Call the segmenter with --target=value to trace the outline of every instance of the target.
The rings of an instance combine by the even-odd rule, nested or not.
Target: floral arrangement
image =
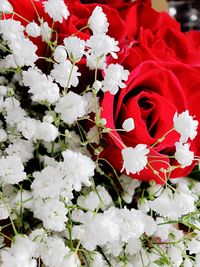
[[[179,24],[165,12],[158,13],[151,6],[151,1],[145,0],[128,1],[122,0],[87,1],[83,0],[0,0],[1,19],[0,24],[0,198],[0,267],[72,267],[87,266],[96,267],[113,266],[117,267],[200,266],[200,175],[199,166],[200,144],[199,126],[200,116],[200,33],[195,31],[181,33]]]

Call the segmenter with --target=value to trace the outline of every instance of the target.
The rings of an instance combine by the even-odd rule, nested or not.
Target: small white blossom
[[[19,156],[15,155],[11,155],[11,156],[4,157],[4,156],[0,158],[0,183],[7,184],[14,184],[19,182],[25,179],[26,178],[26,174],[24,171],[24,167]]]
[[[52,34],[52,30],[49,26],[47,22],[42,23],[44,22],[42,22],[40,28],[40,33],[42,37],[42,39],[43,41],[48,43],[50,41]]]
[[[7,92],[7,87],[3,85],[0,85],[0,96],[6,96]]]
[[[72,62],[79,62],[82,57],[84,53],[85,45],[85,41],[75,36],[71,36],[64,39],[64,41],[65,47]]]
[[[177,132],[179,132],[181,135],[180,142],[184,143],[185,141],[186,143],[189,137],[192,141],[196,136],[197,134],[198,121],[193,119],[193,117],[189,115],[189,111],[187,110],[178,115],[178,113],[176,112],[173,119],[174,123],[174,126]]]
[[[50,0],[43,2],[43,3],[45,11],[54,21],[58,21],[58,22],[62,23],[63,19],[67,19],[69,15],[69,13],[68,9],[63,0]]]
[[[0,129],[0,142],[5,142],[7,139],[7,133],[4,129]]]
[[[65,174],[68,179],[70,179],[73,185],[74,190],[79,191],[81,190],[82,184],[89,186],[91,185],[90,176],[91,178],[94,174],[95,165],[93,161],[88,157],[84,155],[83,155],[79,152],[74,152],[70,150],[67,150],[62,152],[63,158],[64,158],[64,162],[62,168],[63,173]]]
[[[92,35],[90,38],[86,43],[86,44],[89,48],[89,54],[94,53],[95,57],[98,58],[99,58],[105,55],[110,54],[113,56],[111,57],[117,58],[116,52],[119,52],[118,41],[111,37],[103,34],[95,34],[97,35]]]
[[[96,188],[96,193],[95,191],[91,191],[88,195],[84,196],[79,196],[77,200],[77,204],[82,207],[86,209],[94,210],[97,208],[104,208],[112,203],[112,199],[111,197],[105,189],[105,188],[99,185]]]
[[[69,252],[64,258],[60,264],[55,266],[58,267],[68,266],[72,267],[80,267],[81,265],[80,259],[79,259],[78,255],[74,252]]]
[[[147,164],[148,160],[147,159],[147,154],[149,153],[149,149],[147,149],[147,146],[143,144],[139,144],[134,148],[130,147],[122,149],[123,165],[122,172],[125,168],[127,174],[132,173],[134,174],[139,172],[145,168]]]
[[[123,122],[122,127],[124,130],[128,132],[134,130],[135,126],[133,118],[129,118],[127,119]]]
[[[59,264],[63,261],[64,257],[69,253],[70,249],[67,247],[65,245],[64,240],[59,237],[55,236],[51,236],[47,238],[43,244],[41,254],[41,258],[45,266],[51,267],[55,267],[60,266]],[[63,267],[65,266],[63,265],[62,265]]]
[[[95,53],[91,53],[91,54],[86,53],[87,62],[86,63],[87,67],[89,67],[89,69],[93,70],[98,69],[102,70],[106,68],[106,56],[98,57],[100,58],[96,57]]]
[[[74,123],[77,119],[79,117],[83,116],[85,113],[85,106],[86,108],[85,102],[81,96],[70,91],[70,92],[65,95],[66,96],[61,97],[55,107],[55,110],[57,113],[61,113],[61,119],[66,123],[70,124]]]
[[[190,151],[189,148],[190,145],[188,143],[184,144],[177,142],[175,143],[176,151],[174,155],[176,160],[181,164],[181,168],[183,168],[187,166],[190,166],[192,163],[194,159],[194,152]]]
[[[116,215],[116,210],[114,209],[110,209],[108,210],[107,210],[103,213],[96,213],[88,212],[84,213],[80,211],[76,216],[75,218],[73,217],[74,220],[79,222],[82,224],[73,227],[73,231],[72,231],[74,238],[80,239],[82,244],[87,250],[91,251],[95,249],[97,245],[101,246],[106,244],[108,242],[114,242],[118,240],[119,238],[119,227],[115,221],[114,219]]]
[[[14,58],[13,54],[9,54],[0,61],[0,68],[4,69],[2,68],[8,69],[10,68],[17,69],[18,66],[17,65]]]
[[[30,160],[33,156],[34,149],[33,144],[31,141],[27,140],[17,139],[18,140],[14,140],[6,149],[5,152],[9,155],[18,155],[20,157],[23,164]]]
[[[67,53],[64,47],[62,46],[57,46],[55,50],[54,51],[53,56],[54,54],[54,58],[56,62],[61,63],[65,61],[67,57]]]
[[[107,19],[107,18],[101,7],[97,6],[96,6],[92,13],[93,14],[89,17],[88,24],[90,28],[93,32],[93,34],[97,34],[106,33],[108,31],[108,27],[109,25]]]
[[[10,211],[9,203],[7,203],[7,199],[6,198],[1,196],[0,201],[0,220],[7,219],[9,217],[10,213],[11,209]]]
[[[2,34],[4,40],[8,41],[8,43],[14,42],[17,38],[17,40],[25,38],[24,37],[24,32],[23,34],[24,28],[25,27],[21,25],[21,22],[12,19],[8,19],[6,20],[0,20],[0,34]]]
[[[124,70],[123,66],[122,66],[118,64],[111,64],[107,67],[108,68],[104,70],[105,74],[104,80],[102,82],[102,88],[101,88],[103,92],[109,91],[112,95],[114,95],[118,92],[119,88],[125,88],[126,86],[126,84],[121,81],[127,81],[129,73],[129,71],[128,70]]]
[[[194,197],[190,194],[189,190],[186,190],[184,193],[179,186],[173,195],[172,191],[168,188],[166,188],[159,197],[152,201],[149,201],[149,204],[150,208],[158,213],[162,216],[172,219],[177,219],[183,215],[194,211],[195,209],[195,204],[194,206],[195,201]]]
[[[93,83],[93,87],[97,93],[101,88],[102,86],[102,83],[99,81],[97,80]]]
[[[29,35],[32,37],[36,37],[40,36],[40,27],[37,23],[33,22],[29,22],[31,23],[28,23],[26,27],[26,31],[28,34]]]
[[[34,119],[30,118],[26,118],[17,124],[17,128],[22,134],[25,138],[29,140],[32,139],[35,134],[36,128],[36,122],[38,122]]]
[[[167,252],[169,256],[174,264],[174,266],[175,266],[179,267],[181,264],[183,259],[182,254],[182,253],[181,249],[175,246],[171,246],[168,250]]]
[[[36,54],[37,47],[33,42],[26,38],[15,41],[13,41],[9,46],[13,52],[13,56],[16,63],[18,67],[27,66],[34,66],[35,61],[39,58],[38,57]]]
[[[59,170],[58,168],[50,167],[52,166],[48,166],[45,168],[40,172],[35,172],[33,173],[33,177],[35,178],[31,185],[31,187],[34,198],[37,198],[41,196],[44,198],[55,198],[60,196],[61,195],[61,191],[64,187],[64,183],[63,176]]]
[[[42,220],[43,224],[46,229],[50,229],[56,231],[61,231],[65,230],[66,225],[64,224],[68,221],[66,216],[68,211],[63,202],[59,201],[57,198],[53,199],[47,199],[45,200],[41,198],[36,198],[34,202],[33,213],[34,211],[34,216],[39,219]]]
[[[13,8],[11,4],[6,0],[1,0],[0,5],[0,12],[1,12],[8,14],[13,13]]]
[[[35,259],[33,259],[33,255],[36,247],[34,242],[30,241],[27,236],[17,235],[12,243],[10,248],[5,249],[1,251],[1,258],[2,264],[1,262],[1,267],[8,267],[12,266],[19,267],[25,266],[30,267],[36,267],[37,263]]]
[[[71,86],[75,87],[78,85],[79,81],[78,77],[81,75],[78,71],[78,67],[77,66],[73,66],[71,62],[68,60],[58,64],[56,63],[51,71],[50,75],[54,78],[56,82],[58,82],[61,86],[65,88],[65,87],[70,88]]]
[[[58,134],[58,130],[53,124],[46,122],[38,122],[36,125],[36,129],[34,137],[39,140],[42,140],[48,142],[54,141],[57,138]]]
[[[44,75],[39,69],[35,68],[29,68],[28,71],[24,71],[22,72],[24,85],[30,87],[30,88],[28,92],[32,94],[32,100],[37,102],[44,101],[48,101],[49,103],[53,103],[59,99],[59,88],[57,84],[53,83],[52,77]]]

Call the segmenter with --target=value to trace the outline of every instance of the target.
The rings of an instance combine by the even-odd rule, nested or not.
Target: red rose
[[[148,181],[152,179],[159,183],[163,183],[167,178],[179,177],[189,174],[194,165],[183,168],[177,168],[171,172],[164,173],[163,170],[168,169],[169,165],[174,166],[178,165],[175,159],[171,158],[175,152],[175,148],[174,144],[179,140],[180,136],[175,130],[169,133],[164,140],[153,147],[150,147],[156,143],[158,139],[165,135],[169,130],[173,128],[173,119],[175,112],[181,113],[187,109],[189,109],[193,116],[197,110],[196,104],[200,99],[200,92],[197,93],[190,97],[188,96],[193,92],[192,87],[189,83],[189,79],[194,79],[193,90],[200,88],[200,76],[198,72],[188,67],[181,64],[172,64],[161,65],[153,61],[146,61],[134,69],[131,73],[127,82],[126,88],[121,90],[116,96],[106,92],[102,101],[102,116],[107,122],[106,127],[113,129],[117,129],[122,128],[122,123],[129,118],[133,118],[135,123],[135,129],[129,132],[122,132],[112,131],[105,139],[106,144],[101,156],[109,161],[117,171],[122,170],[122,157],[121,152],[123,148],[122,143],[129,147],[134,147],[138,144],[146,144],[150,150],[148,157],[149,165],[137,175],[131,175],[135,178],[142,180]],[[193,141],[190,148],[196,152],[196,141]],[[190,77],[187,78],[187,73],[190,73]],[[193,107],[192,100],[195,100]],[[158,171],[157,175],[153,170]]]

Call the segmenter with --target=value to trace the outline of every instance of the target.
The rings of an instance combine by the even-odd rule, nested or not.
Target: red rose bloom
[[[173,119],[175,112],[181,113],[189,108],[193,116],[198,108],[192,108],[194,98],[189,96],[189,92],[192,88],[189,85],[189,80],[183,76],[179,81],[178,76],[184,73],[191,73],[190,77],[195,79],[195,86],[193,83],[193,88],[200,86],[200,77],[198,72],[180,64],[169,64],[161,65],[152,61],[146,61],[134,69],[131,73],[127,82],[126,88],[121,90],[118,95],[112,95],[106,92],[102,101],[102,116],[107,122],[106,127],[113,129],[117,129],[122,128],[122,123],[129,118],[133,118],[135,123],[135,129],[129,132],[122,132],[112,131],[105,140],[106,144],[101,156],[109,161],[117,171],[121,171],[123,162],[121,152],[123,148],[123,144],[128,147],[134,147],[138,144],[146,144],[150,150],[148,157],[148,161],[149,165],[138,174],[132,176],[141,180],[148,181],[152,179],[159,183],[163,183],[167,178],[171,178],[184,176],[191,172],[194,165],[183,168],[178,167],[169,172],[164,172],[171,166],[177,166],[179,165],[174,158],[170,157],[175,154],[175,144],[180,138],[179,134],[175,131],[170,132],[162,142],[158,142],[155,146],[151,147],[171,129],[173,128]],[[196,141],[191,141],[191,150],[197,152],[197,138]],[[200,96],[199,92],[197,100]]]

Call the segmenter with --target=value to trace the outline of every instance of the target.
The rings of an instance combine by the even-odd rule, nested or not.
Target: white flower
[[[75,252],[69,252],[64,258],[60,264],[55,266],[58,267],[69,266],[72,267],[77,267],[81,266],[81,263],[78,256]]]
[[[80,73],[78,72],[78,68],[77,66],[73,66],[71,62],[68,60],[58,64],[54,64],[53,69],[52,69],[50,74],[55,80],[57,82],[63,87],[65,87],[70,88],[71,86],[76,87],[78,84],[79,83],[78,76],[80,76]]]
[[[7,133],[4,129],[0,129],[0,142],[5,142],[7,139]]]
[[[0,183],[7,184],[14,184],[19,182],[25,179],[26,178],[26,174],[24,171],[24,167],[19,156],[15,155],[11,155],[11,156],[4,157],[4,156],[0,158]]]
[[[54,54],[54,58],[56,62],[61,63],[65,61],[67,57],[67,55],[66,51],[63,46],[57,46],[55,50],[54,51],[53,56]]]
[[[124,130],[128,132],[133,130],[135,127],[134,121],[133,118],[129,118],[127,119],[123,122],[122,127]]]
[[[103,12],[101,7],[97,6],[96,6],[92,13],[90,17],[89,16],[88,24],[90,28],[93,32],[93,34],[106,33],[108,29],[109,24],[108,23],[107,18],[104,12]]]
[[[103,34],[94,34],[96,35],[92,35],[88,41],[87,40],[86,44],[89,48],[89,51],[87,51],[91,54],[92,52],[97,57],[95,58],[99,58],[110,53],[113,56],[111,57],[117,58],[116,52],[117,52],[120,50],[118,46],[118,41],[111,37]]]
[[[139,180],[130,178],[129,176],[122,174],[119,178],[121,184],[123,188],[123,193],[124,191],[123,197],[122,195],[124,201],[127,203],[131,203],[134,195],[135,193],[136,188],[138,188],[139,187],[141,182]]]
[[[79,62],[82,57],[84,53],[85,45],[85,41],[75,36],[71,36],[64,39],[64,41],[65,47],[72,62]]]
[[[44,75],[39,69],[35,68],[29,68],[28,71],[24,71],[22,72],[24,85],[30,87],[29,91],[28,92],[32,94],[32,100],[37,102],[44,101],[48,101],[49,103],[53,103],[59,99],[59,88],[57,84],[53,83],[52,77]]]
[[[189,148],[190,145],[188,143],[184,144],[177,142],[175,143],[176,151],[174,155],[176,160],[181,164],[181,168],[183,168],[187,166],[190,166],[192,163],[194,159],[194,152],[190,151]]]
[[[175,246],[170,246],[172,247],[168,248],[167,253],[171,259],[174,264],[174,266],[178,266],[177,267],[181,265],[183,259],[182,254],[182,250],[179,248]]]
[[[62,23],[63,19],[67,19],[69,15],[69,13],[68,9],[63,0],[50,0],[43,2],[43,3],[45,11],[54,21],[58,21],[58,22]]]
[[[105,189],[105,188],[99,185],[96,188],[96,193],[95,191],[91,191],[88,195],[84,196],[79,196],[77,200],[77,204],[82,207],[86,209],[94,210],[97,208],[104,208],[112,203],[112,199],[108,193]]]
[[[100,81],[96,80],[93,84],[93,87],[97,93],[102,87],[102,83]]]
[[[85,106],[86,108],[85,102],[81,96],[70,91],[70,92],[65,95],[66,96],[61,97],[55,107],[55,111],[58,113],[61,113],[61,119],[66,123],[70,124],[74,123],[77,119],[78,117],[82,117],[85,113]]]
[[[101,246],[106,244],[108,242],[114,242],[118,240],[119,238],[119,227],[115,221],[116,211],[115,209],[110,209],[102,213],[96,213],[88,212],[84,213],[80,211],[80,212],[77,213],[75,218],[73,217],[74,220],[79,222],[82,224],[80,225],[74,226],[72,230],[73,236],[73,237],[78,239],[81,240],[82,245],[88,250],[91,251],[95,249],[97,245]]]
[[[30,160],[33,156],[34,149],[33,144],[31,141],[27,140],[17,139],[18,140],[14,140],[6,149],[5,152],[9,155],[18,155],[21,159],[22,163],[25,163]]]
[[[32,37],[36,37],[40,36],[40,27],[37,23],[33,22],[29,22],[31,23],[28,23],[26,27],[26,31],[28,34],[29,35]]]
[[[162,216],[172,219],[177,219],[181,217],[182,215],[187,214],[194,211],[195,209],[195,204],[194,206],[195,201],[194,197],[190,194],[189,190],[183,192],[179,186],[173,195],[172,191],[168,188],[166,188],[159,197],[152,201],[149,201],[149,204],[150,208],[158,213]]]
[[[43,41],[48,43],[50,41],[52,34],[52,29],[49,27],[47,22],[42,23],[44,22],[42,22],[40,28],[40,33],[42,37],[42,39]]]
[[[66,216],[68,211],[64,204],[56,198],[54,199],[48,199],[36,198],[34,202],[33,213],[34,211],[34,217],[39,219],[42,220],[44,227],[55,231],[61,231],[65,230],[66,226],[65,223],[67,222],[67,218]]]
[[[34,119],[30,118],[26,118],[17,124],[17,128],[22,134],[25,138],[29,140],[32,139],[35,133],[36,129],[36,122],[38,122]]]
[[[13,56],[16,63],[18,67],[27,66],[34,66],[35,61],[39,58],[38,57],[36,54],[37,47],[33,42],[26,38],[27,39],[23,38],[25,39],[20,39],[16,41],[13,41],[9,46],[13,52]]]
[[[13,97],[8,97],[10,98],[6,98],[3,104],[3,106],[5,109],[7,113],[5,117],[6,117],[6,121],[9,125],[13,126],[17,123],[18,123],[23,120],[24,120],[24,116],[26,115],[24,110],[20,107],[20,102],[16,99]]]
[[[1,251],[1,260],[2,262],[1,267],[8,267],[12,266],[19,267],[25,266],[23,267],[34,267],[38,266],[36,260],[32,258],[36,247],[34,242],[30,241],[27,236],[17,235],[16,235],[12,244],[11,243],[11,247]]]
[[[64,258],[69,252],[70,251],[68,247],[66,247],[64,241],[60,237],[54,236],[50,236],[44,239],[46,240],[43,243],[42,250],[40,251],[42,260],[45,265],[45,266],[52,267],[57,267],[62,262]],[[62,265],[63,267],[65,266],[63,265]]]
[[[24,32],[23,34],[24,29],[24,25],[23,27],[20,22],[12,19],[8,19],[6,20],[0,20],[0,33],[1,35],[2,33],[4,41],[5,40],[9,42],[7,43],[14,42],[16,38],[18,40],[24,38]]]
[[[31,187],[34,198],[37,198],[42,196],[44,198],[55,198],[60,196],[61,192],[61,191],[64,187],[64,183],[63,176],[59,170],[59,169],[49,166],[45,167],[41,172],[35,172],[33,173],[33,177],[35,178],[31,185]]]
[[[0,5],[0,12],[1,12],[8,14],[13,13],[13,8],[11,4],[6,0],[1,0]]]
[[[125,88],[126,86],[126,84],[121,81],[127,81],[129,73],[129,71],[128,70],[124,70],[123,66],[122,66],[118,64],[111,64],[107,67],[108,68],[104,70],[105,74],[104,80],[102,82],[102,88],[101,88],[103,92],[109,91],[112,95],[114,95],[118,92],[119,88]]]
[[[8,202],[7,204],[7,200],[6,198],[1,196],[0,201],[0,220],[7,219],[9,216],[11,211]]]
[[[147,159],[147,154],[149,153],[149,149],[147,149],[147,146],[143,144],[139,144],[134,148],[130,147],[122,149],[123,165],[122,172],[125,168],[127,174],[132,173],[134,174],[139,172],[145,168],[147,164],[148,160]]]
[[[98,69],[102,70],[106,68],[106,56],[98,57],[100,58],[96,57],[95,53],[91,53],[91,54],[86,53],[87,62],[86,63],[87,67],[89,67],[89,69],[93,70]]]
[[[7,92],[7,87],[3,85],[0,85],[0,96],[6,96]]]
[[[95,165],[93,161],[88,157],[84,155],[83,155],[79,152],[74,152],[70,150],[67,150],[63,152],[62,153],[64,160],[64,162],[62,168],[63,173],[66,175],[66,179],[70,179],[73,186],[74,190],[79,191],[81,190],[82,184],[89,186],[91,185],[91,182],[89,178],[93,176],[94,174]]]
[[[177,112],[175,114],[173,119],[174,123],[174,126],[177,132],[179,132],[181,135],[180,142],[184,143],[185,141],[186,143],[189,137],[192,140],[196,137],[197,133],[198,121],[193,119],[193,117],[189,115],[189,111],[187,110],[178,115]]]
[[[105,267],[106,265],[106,264],[102,256],[99,252],[96,252],[93,256],[93,260],[91,266],[92,267]]]
[[[8,68],[8,69],[10,68],[17,69],[18,65],[17,67],[13,54],[9,54],[0,61],[0,68],[3,68],[1,69],[6,68],[4,69]]]
[[[42,140],[48,142],[54,141],[57,138],[58,134],[58,128],[56,128],[53,124],[46,122],[38,122],[36,125],[36,129],[34,137],[39,140]]]
[[[126,253],[131,254],[129,255],[133,255],[135,254],[141,249],[142,245],[140,239],[134,238],[130,238],[127,243],[126,250],[125,248]]]

